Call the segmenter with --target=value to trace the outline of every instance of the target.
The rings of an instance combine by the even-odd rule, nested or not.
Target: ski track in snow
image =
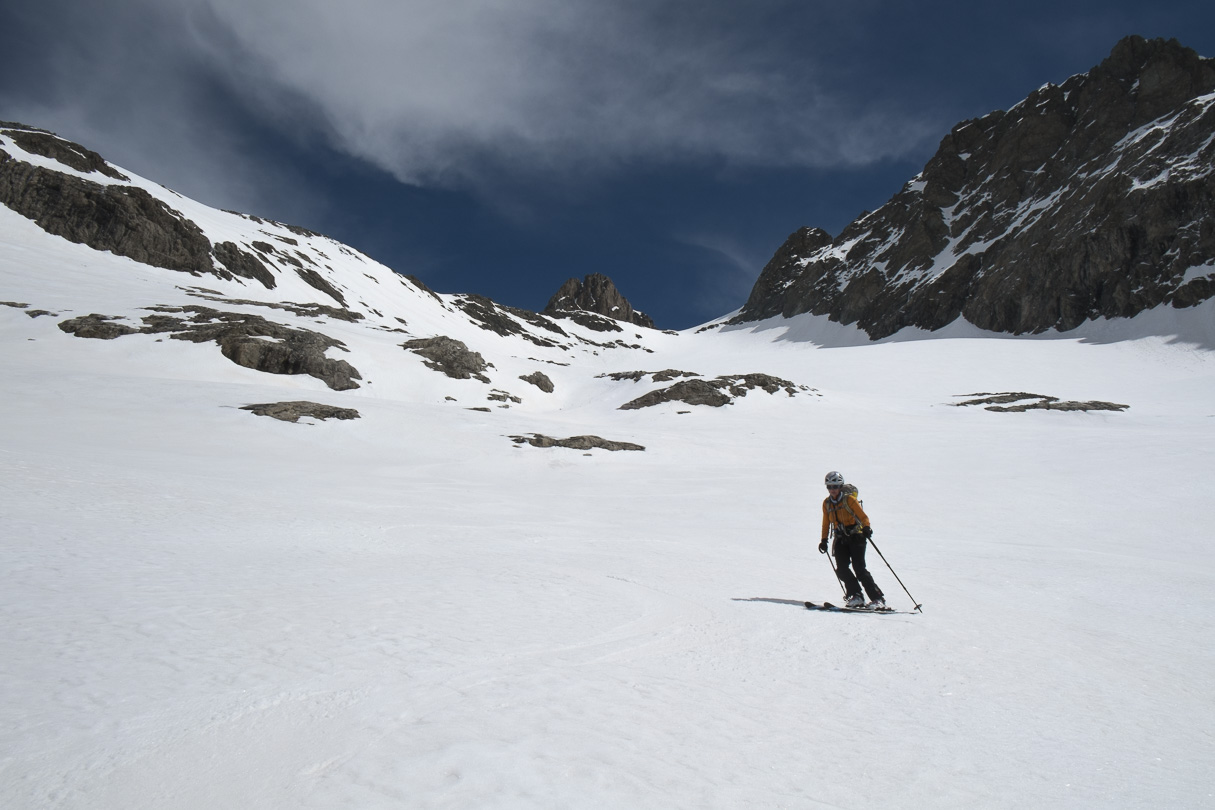
[[[178,289],[191,279],[56,241],[0,209],[0,298],[58,311],[52,318],[0,306],[0,370],[7,381],[0,422],[0,806],[16,808],[446,808],[1188,807],[1211,806],[1215,580],[1211,455],[1215,445],[1215,354],[1197,344],[1150,337],[1120,340],[1114,324],[1091,334],[1015,341],[948,329],[939,336],[854,346],[844,327],[806,318],[700,335],[645,332],[654,352],[581,348],[565,353],[486,333],[401,286],[411,335],[454,334],[494,362],[494,386],[444,378],[398,347],[403,337],[355,324],[329,324],[367,384],[339,395],[312,378],[268,376],[229,364],[214,347],[139,335],[98,342],[62,334],[56,322],[89,311],[139,318],[138,306],[197,302]],[[806,612],[803,599],[838,599],[838,586],[817,548],[823,473],[832,468],[860,484],[879,547],[924,607],[923,615],[862,616]],[[818,396],[752,393],[724,409],[672,405],[626,413],[615,409],[650,385],[595,378],[604,372],[668,367],[712,374],[767,372],[816,389]],[[996,413],[954,405],[962,395],[1003,390],[1129,403],[1127,413]],[[246,403],[310,398],[360,409],[356,421],[290,425],[237,410]],[[515,448],[506,436],[534,432],[639,441],[645,453]],[[525,403],[484,414],[465,411],[503,383]],[[894,605],[911,603],[873,550],[868,565]],[[557,383],[551,400],[512,380],[540,367]],[[1209,307],[1165,316],[1207,329]]]

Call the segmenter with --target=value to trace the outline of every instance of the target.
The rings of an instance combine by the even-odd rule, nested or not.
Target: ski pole
[[[910,593],[897,574],[877,546],[870,536],[869,542],[879,554],[896,579],[912,601],[915,607],[915,610],[922,613],[922,605],[918,603]]]
[[[833,555],[830,550],[826,554],[834,574],[836,575],[837,583],[841,588],[842,595],[846,596],[847,594],[842,581],[839,576],[837,568],[833,558]],[[833,531],[830,538],[834,537]]]

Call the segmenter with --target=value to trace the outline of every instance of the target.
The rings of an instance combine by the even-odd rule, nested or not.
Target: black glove
[[[828,547],[828,540],[824,538],[821,541],[818,547],[819,553],[827,553]]]
[[[872,537],[873,532],[871,527],[864,527],[862,531],[862,536],[867,540]]]

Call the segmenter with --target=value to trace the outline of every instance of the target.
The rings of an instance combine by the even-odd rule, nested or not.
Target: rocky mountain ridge
[[[366,306],[347,301],[327,250],[370,262],[355,250],[307,229],[237,212],[218,212],[240,221],[238,239],[211,239],[198,222],[175,207],[177,193],[136,182],[91,150],[39,128],[12,122],[0,122],[0,203],[34,222],[49,234],[145,264],[199,276],[209,275],[221,280],[255,283],[266,290],[276,290],[292,276],[324,295],[324,304],[349,321],[373,315]],[[607,276],[596,274],[567,282],[542,314],[504,306],[476,294],[457,295],[446,301],[412,276],[396,274],[400,282],[430,296],[436,302],[458,308],[484,328],[502,334],[521,334],[544,346],[569,336],[554,319],[573,320],[596,332],[622,332],[619,322],[653,329],[652,320],[632,307]]]
[[[1163,304],[1188,308],[1215,295],[1215,60],[1203,58],[1176,42],[1130,37],[1119,42],[1102,64],[1059,85],[1047,84],[1008,111],[998,111],[953,127],[923,171],[881,208],[861,216],[834,238],[818,228],[803,228],[792,234],[763,270],[734,324],[811,313],[861,328],[876,340],[910,327],[936,331],[961,317],[982,329],[1016,334],[1069,330],[1095,318],[1126,318]]]
[[[605,275],[573,279],[552,300],[547,314],[504,306],[476,294],[441,294],[322,234],[247,214],[213,209],[110,164],[95,152],[41,129],[0,122],[0,272],[5,290],[0,307],[21,310],[34,319],[50,316],[58,332],[92,343],[116,343],[122,350],[150,359],[188,356],[162,345],[194,344],[186,362],[207,366],[217,354],[244,370],[300,378],[284,385],[290,389],[308,388],[310,376],[345,399],[355,392],[456,404],[477,412],[518,407],[541,413],[557,410],[583,386],[595,388],[595,400],[617,409],[660,385],[661,380],[604,386],[594,380],[597,373],[636,366],[641,359],[680,338],[651,328]],[[670,396],[648,404],[725,405],[755,389],[774,396],[778,388],[755,369],[717,368],[713,402]],[[287,418],[325,419],[328,405],[293,398],[283,403],[260,402],[257,407]]]

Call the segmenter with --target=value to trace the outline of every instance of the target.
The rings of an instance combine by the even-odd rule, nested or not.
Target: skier
[[[825,482],[829,495],[823,502],[822,539],[818,547],[820,553],[827,553],[830,529],[834,527],[834,555],[837,575],[845,589],[846,606],[885,609],[884,595],[865,566],[865,553],[868,539],[873,535],[870,521],[856,497],[844,491],[845,479],[839,472],[833,471],[826,475]],[[862,585],[869,598],[867,606],[861,592]]]

